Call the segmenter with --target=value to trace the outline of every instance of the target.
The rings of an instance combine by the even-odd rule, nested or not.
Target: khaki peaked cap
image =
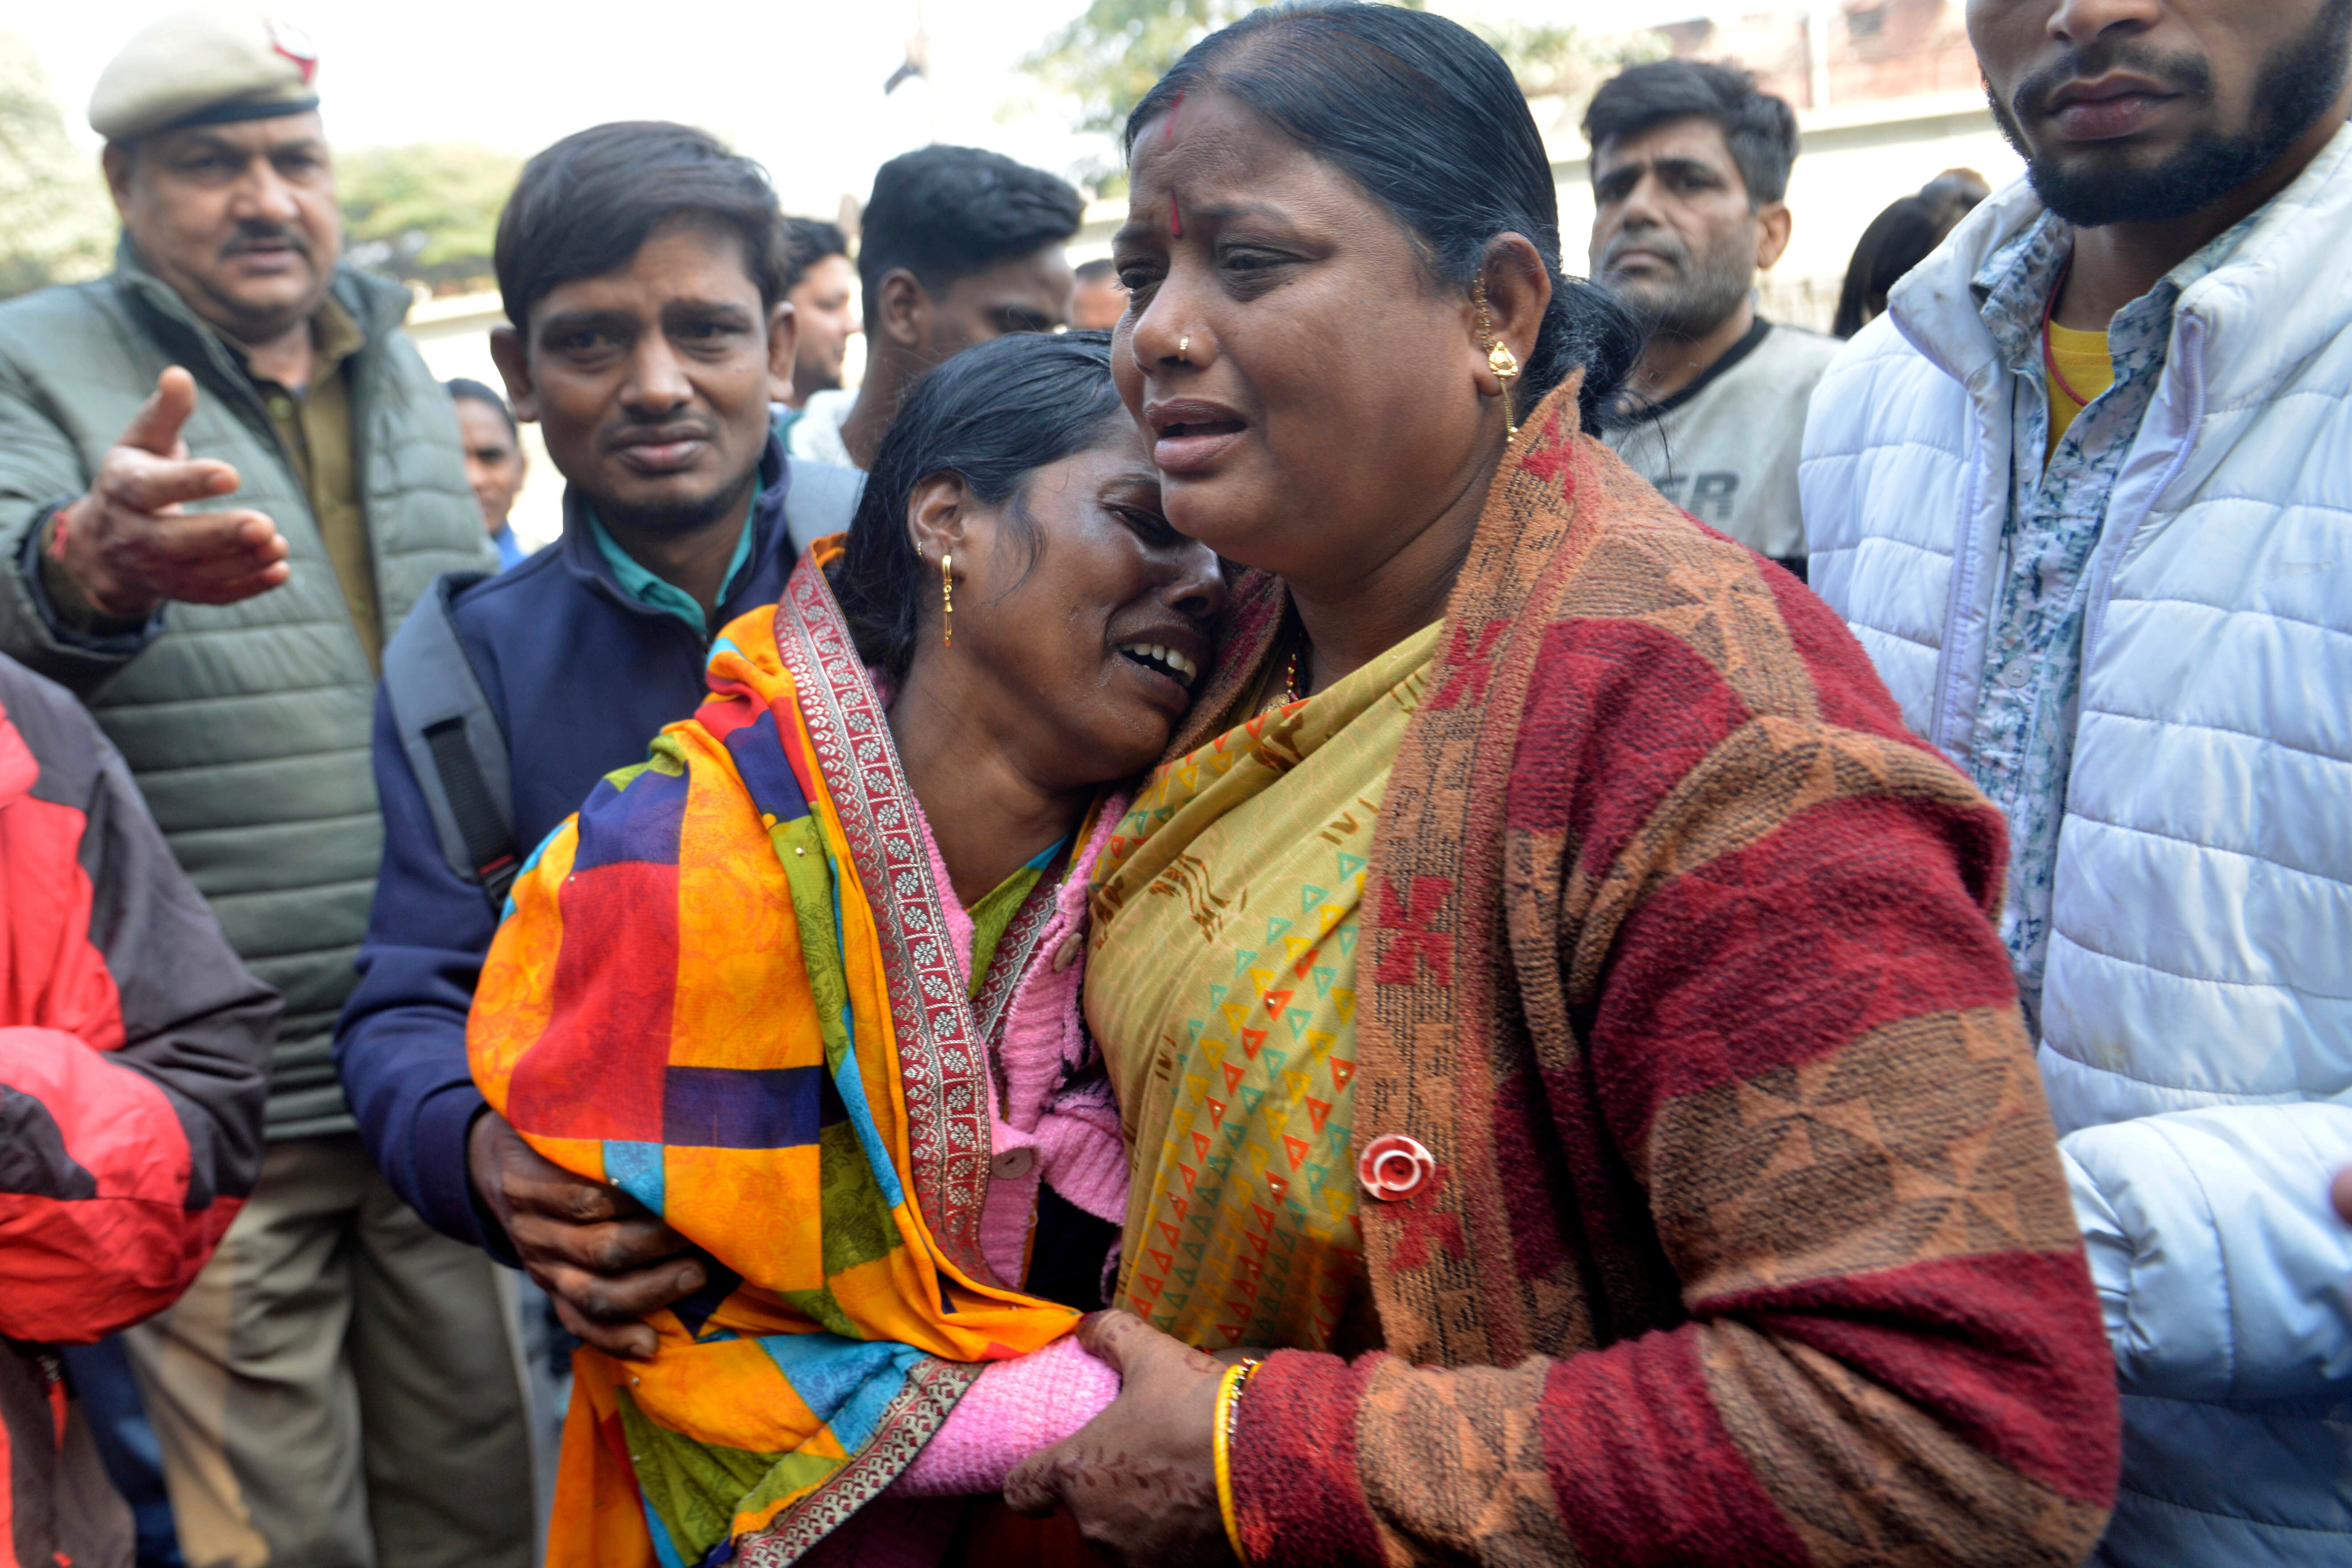
[[[222,8],[184,12],[163,18],[137,33],[103,70],[92,93],[88,117],[93,130],[112,143],[164,130],[305,113],[318,107],[316,50],[302,31],[254,9]]]

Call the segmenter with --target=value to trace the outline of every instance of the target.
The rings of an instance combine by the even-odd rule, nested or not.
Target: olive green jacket
[[[372,666],[323,545],[305,489],[236,357],[124,244],[114,274],[89,284],[49,289],[0,306],[0,650],[78,692],[125,758],[168,842],[246,963],[287,997],[268,1105],[272,1137],[315,1135],[351,1128],[329,1057],[331,1027],[354,980],[352,959],[365,929],[382,838],[371,764]],[[243,485],[209,507],[257,509],[271,517],[291,547],[291,581],[237,605],[171,604],[142,629],[113,637],[78,635],[60,625],[40,583],[36,538],[53,507],[81,493],[166,366],[178,363],[196,378],[198,405],[182,433],[191,454],[233,463]],[[344,268],[331,285],[368,340],[348,363],[359,484],[373,561],[378,626],[394,628],[438,574],[495,566],[466,478],[451,405],[400,326],[411,299],[404,288]]]

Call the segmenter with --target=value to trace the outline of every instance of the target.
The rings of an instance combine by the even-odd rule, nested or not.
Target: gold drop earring
[[[1486,349],[1489,368],[1499,381],[1507,425],[1507,440],[1516,437],[1517,426],[1512,405],[1511,384],[1520,371],[1516,355],[1507,343],[1496,340],[1493,333],[1490,310],[1481,278],[1473,281],[1473,296],[1477,313],[1477,325],[1481,344]]]
[[[941,561],[941,570],[943,609],[943,646],[952,647],[952,603],[951,552],[944,552]]]

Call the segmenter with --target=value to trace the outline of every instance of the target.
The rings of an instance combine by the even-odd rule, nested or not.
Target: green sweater
[[[350,1129],[329,1053],[334,1016],[353,984],[352,959],[365,928],[382,839],[371,765],[372,658],[344,599],[300,478],[236,356],[124,245],[112,276],[86,285],[50,289],[0,306],[0,650],[77,691],[124,756],[167,840],[244,961],[287,998],[268,1103],[271,1137],[309,1136]],[[240,490],[205,507],[257,509],[271,517],[291,547],[291,581],[237,605],[170,605],[143,629],[114,637],[79,637],[62,626],[39,584],[32,536],[53,505],[80,494],[165,367],[177,363],[195,376],[199,402],[183,434],[192,455],[229,461],[242,477]],[[331,288],[367,339],[347,363],[359,487],[373,566],[376,622],[388,635],[438,574],[495,566],[465,475],[450,403],[400,327],[410,300],[402,287],[343,269]]]

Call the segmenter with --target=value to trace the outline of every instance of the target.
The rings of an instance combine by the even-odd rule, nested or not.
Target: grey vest
[[[354,983],[352,959],[364,931],[382,842],[370,753],[374,680],[299,479],[235,355],[169,289],[143,269],[125,244],[115,274],[91,284],[48,289],[0,306],[0,649],[79,692],[126,759],[166,838],[243,960],[287,997],[269,1104],[271,1136],[316,1135],[351,1128],[327,1052],[335,1015]],[[233,463],[243,485],[214,506],[258,509],[272,518],[291,547],[291,581],[237,605],[168,605],[158,637],[131,636],[92,648],[59,636],[39,613],[27,534],[55,502],[79,495],[164,368],[177,363],[194,374],[199,402],[183,434],[192,454]],[[410,300],[402,287],[343,269],[331,286],[368,338],[349,362],[357,475],[373,557],[380,626],[395,627],[436,575],[494,563],[464,471],[451,405],[399,326]]]

